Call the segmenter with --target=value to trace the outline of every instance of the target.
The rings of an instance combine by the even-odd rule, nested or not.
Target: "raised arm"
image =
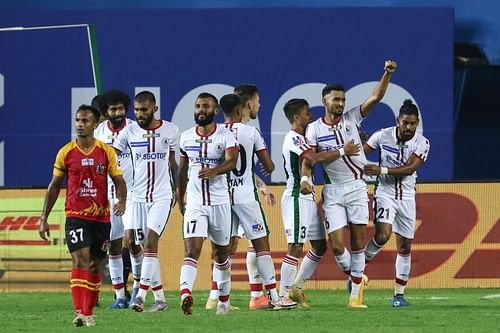
[[[376,104],[380,102],[384,96],[388,87],[390,79],[397,67],[397,62],[389,60],[385,62],[384,69],[384,73],[381,79],[373,91],[371,96],[366,99],[363,103],[361,107],[361,113],[363,117],[367,116]]]
[[[40,218],[39,235],[42,239],[47,240],[50,235],[50,228],[48,222],[48,217],[59,195],[62,182],[64,177],[54,175],[49,185],[46,193],[44,202],[43,206],[43,210]]]

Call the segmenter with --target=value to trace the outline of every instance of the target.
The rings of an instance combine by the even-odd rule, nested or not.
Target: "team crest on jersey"
[[[166,147],[170,146],[172,141],[172,140],[168,138],[164,138],[161,143],[162,143],[163,146]]]
[[[220,144],[217,144],[216,149],[218,153],[219,151],[219,153],[224,151],[224,145],[222,143],[218,143]]]
[[[300,137],[297,136],[292,138],[293,142],[294,145],[297,146],[301,146],[305,144],[304,140]]]
[[[118,135],[118,133],[114,133],[112,134],[107,136],[107,139],[114,140],[115,140]]]
[[[100,163],[96,166],[96,170],[97,174],[101,175],[104,174],[105,170],[105,168],[103,164],[101,163]]]
[[[141,136],[144,138],[150,138],[159,137],[160,135],[160,133],[146,133]]]
[[[195,142],[200,143],[211,143],[212,141],[212,139],[196,139]]]

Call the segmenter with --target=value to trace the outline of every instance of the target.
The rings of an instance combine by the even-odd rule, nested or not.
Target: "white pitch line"
[[[480,298],[484,299],[489,299],[500,298],[500,294],[490,294],[492,295],[487,295]]]
[[[46,26],[26,27],[20,26],[10,27],[0,28],[0,32],[9,31],[16,31],[37,30],[52,29],[69,28],[82,27],[86,27],[89,25],[87,24],[73,24],[71,25],[58,25]]]

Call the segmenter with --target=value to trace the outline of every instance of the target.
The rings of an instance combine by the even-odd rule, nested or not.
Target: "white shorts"
[[[209,206],[195,205],[190,205],[189,202],[186,206],[183,221],[183,238],[196,238],[194,237],[208,238],[215,244],[221,246],[225,246],[229,245],[232,224],[231,219],[231,206],[229,203],[225,204]]]
[[[168,220],[172,210],[172,199],[164,199],[162,200],[157,200],[150,203],[133,201],[133,226],[135,237],[135,243],[138,245],[143,244],[147,229],[151,229],[161,237],[162,234],[167,226]]]
[[[232,219],[232,236],[238,236],[240,237],[244,235],[248,240],[253,240],[268,236],[269,230],[259,201],[247,202],[249,203],[231,205],[233,214]]]
[[[325,230],[320,218],[315,200],[310,200],[283,195],[281,204],[282,216],[286,238],[288,244],[303,244],[307,241],[325,239]]]
[[[127,196],[125,213],[121,216],[116,216],[113,212],[114,205],[118,202],[118,199],[109,199],[110,207],[110,220],[111,224],[110,239],[111,241],[119,239],[125,237],[125,230],[132,229],[132,221],[133,211],[132,213],[133,207],[131,197]]]
[[[391,224],[394,232],[406,238],[410,239],[414,238],[416,223],[416,205],[414,199],[406,200],[396,200],[391,198],[375,197],[373,202],[374,208],[374,223],[386,223]]]
[[[335,185],[326,185],[323,189],[323,207],[325,214],[325,223],[328,234],[349,225],[347,223],[367,225],[369,218],[368,199],[367,184],[362,180],[355,180],[345,184]]]

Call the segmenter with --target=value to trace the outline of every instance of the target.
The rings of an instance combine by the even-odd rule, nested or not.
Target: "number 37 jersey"
[[[198,177],[199,171],[203,168],[207,167],[211,168],[216,167],[224,162],[225,151],[229,149],[238,149],[238,143],[233,133],[221,125],[217,125],[211,134],[205,135],[200,134],[195,126],[183,132],[180,137],[179,144],[181,157],[187,158],[189,160],[187,192],[187,203],[191,204],[207,206],[230,203],[229,197],[228,180],[227,174],[220,174],[208,180],[203,180]]]

